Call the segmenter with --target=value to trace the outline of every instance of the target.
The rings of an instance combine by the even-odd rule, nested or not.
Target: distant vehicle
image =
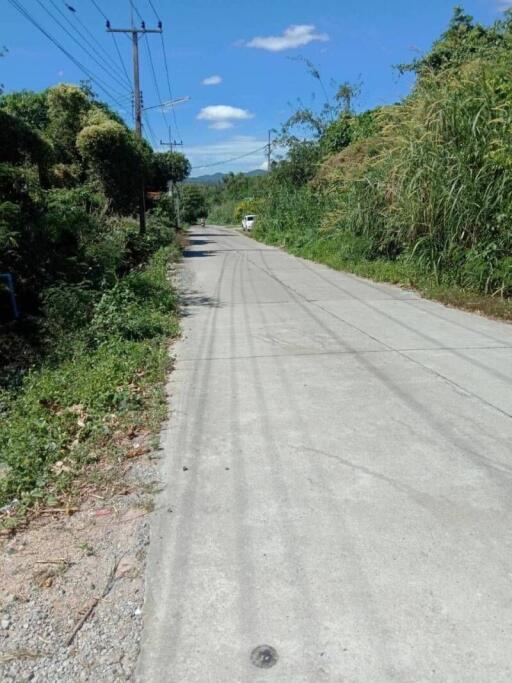
[[[252,214],[251,214],[244,216],[244,217],[242,221],[242,227],[244,231],[251,231],[253,227],[256,216]]]

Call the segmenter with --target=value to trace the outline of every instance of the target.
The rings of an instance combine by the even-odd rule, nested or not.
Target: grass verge
[[[116,286],[106,292],[97,304],[90,324],[38,367],[27,373],[19,387],[0,393],[1,428],[0,433],[0,506],[3,510],[0,523],[4,528],[15,527],[29,510],[72,504],[73,498],[79,495],[80,481],[86,473],[97,478],[99,462],[121,463],[130,454],[131,442],[125,435],[137,433],[156,433],[165,414],[164,382],[169,365],[168,343],[179,331],[176,297],[168,277],[168,262],[177,258],[178,250],[173,246],[158,250],[145,266],[122,278]]]
[[[378,282],[386,282],[417,290],[425,297],[455,307],[505,321],[512,321],[512,301],[507,298],[487,295],[452,284],[447,276],[446,281],[437,281],[432,274],[424,271],[412,258],[384,259],[367,259],[355,249],[352,242],[321,237],[304,243],[298,243],[292,240],[288,243],[279,238],[276,233],[266,233],[257,229],[251,234],[254,238],[268,244],[278,246],[297,256],[326,265],[336,270],[348,272]]]

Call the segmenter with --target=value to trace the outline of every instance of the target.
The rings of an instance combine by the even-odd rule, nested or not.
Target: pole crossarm
[[[143,28],[123,28],[115,29],[107,26],[106,31],[112,33],[142,33],[140,34],[149,33],[164,33],[162,28],[153,29]]]

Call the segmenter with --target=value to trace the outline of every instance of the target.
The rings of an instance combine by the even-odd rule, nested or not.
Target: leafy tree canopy
[[[99,183],[106,196],[110,199],[112,208],[115,212],[128,213],[135,208],[145,168],[148,162],[147,149],[124,127],[114,121],[105,120],[85,126],[79,134],[76,142],[78,151],[89,169],[90,176]]]
[[[151,189],[165,191],[170,181],[175,183],[181,182],[187,178],[190,173],[191,167],[190,163],[186,157],[180,152],[166,152],[154,153],[152,157],[149,176],[149,184]]]
[[[196,185],[190,184],[185,184],[182,189],[182,205],[181,207],[183,220],[188,223],[195,223],[199,219],[206,216],[208,212],[206,197],[201,188]]]

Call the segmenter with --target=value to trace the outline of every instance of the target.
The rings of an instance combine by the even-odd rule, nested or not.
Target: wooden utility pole
[[[158,21],[158,27],[154,29],[147,28],[144,21],[139,29],[134,26],[132,17],[132,24],[131,28],[112,28],[108,20],[106,24],[106,31],[112,33],[123,33],[131,35],[132,43],[133,76],[134,88],[135,129],[136,135],[142,139],[142,100],[140,86],[139,57],[138,38],[139,34],[158,33],[162,33],[162,23]],[[145,187],[143,178],[139,202],[139,216],[140,232],[144,233],[146,228],[145,213]]]
[[[174,152],[173,148],[184,145],[183,144],[183,142],[178,142],[174,139],[173,141],[171,134],[171,128],[169,127],[168,131],[169,139],[167,142],[160,140],[160,145],[163,146],[167,146],[169,147],[171,152]]]
[[[269,130],[268,132],[268,136],[267,157],[267,170],[269,174],[271,170],[271,130]]]
[[[180,201],[179,190],[177,185],[172,179],[171,184],[171,195],[175,201],[176,207],[176,216],[177,226],[179,230],[180,224]],[[172,138],[171,134],[171,130],[170,126],[168,131],[169,135],[169,141],[167,142],[160,140],[160,145],[169,147],[171,152],[173,152],[173,148],[179,146],[183,145],[183,142],[178,142]]]

